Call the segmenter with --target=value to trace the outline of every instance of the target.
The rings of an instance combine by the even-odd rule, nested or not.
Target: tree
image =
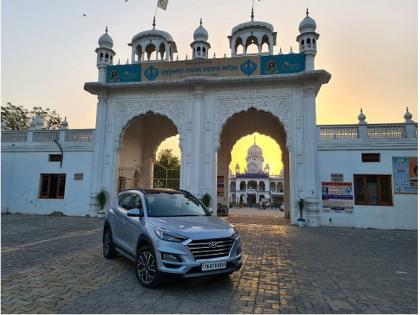
[[[30,120],[30,114],[28,110],[21,106],[12,105],[9,101],[6,106],[1,106],[1,120],[2,126],[6,126],[4,127],[11,130],[21,130],[28,129]]]
[[[30,112],[22,106],[17,106],[7,102],[6,106],[1,106],[1,117],[2,125],[11,130],[24,130],[29,128],[31,119],[37,115],[43,118],[46,123],[46,128],[49,129],[57,128],[61,127],[62,119],[60,116],[55,110],[51,110],[48,108],[44,109],[39,106],[35,106]]]
[[[157,163],[164,167],[168,169],[180,169],[180,162],[179,157],[175,156],[172,151],[172,149],[165,149],[160,152],[158,156]]]

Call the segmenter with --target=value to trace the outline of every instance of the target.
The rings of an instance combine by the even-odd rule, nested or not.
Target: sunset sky
[[[271,22],[278,33],[276,52],[281,48],[287,53],[292,45],[294,51],[298,52],[298,26],[308,6],[311,15],[317,22],[320,35],[315,67],[329,71],[333,75],[330,83],[322,88],[317,98],[317,124],[356,123],[360,107],[364,108],[368,123],[402,122],[405,106],[409,107],[417,122],[417,20],[418,12],[416,0],[290,0],[256,0],[255,12],[256,20]],[[127,44],[136,33],[150,28],[156,4],[156,0],[43,0],[2,0],[1,5],[1,67],[1,101],[3,106],[8,102],[26,107],[41,106],[53,108],[63,116],[67,116],[71,128],[95,128],[96,98],[83,90],[84,82],[97,80],[96,56],[94,51],[97,46],[97,41],[108,25],[118,59],[124,64],[131,55],[131,49]],[[177,43],[180,59],[184,59],[187,53],[191,57],[190,45],[193,33],[201,16],[209,33],[213,52],[219,57],[229,53],[227,37],[234,26],[249,19],[252,0],[169,0],[168,11],[159,10],[157,16],[157,28],[169,31]],[[263,150],[268,153],[275,149],[262,141]]]

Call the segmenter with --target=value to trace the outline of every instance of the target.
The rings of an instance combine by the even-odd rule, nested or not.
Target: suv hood
[[[160,227],[178,235],[187,237],[193,240],[209,239],[226,238],[232,235],[234,231],[233,227],[220,218],[212,216],[199,216],[197,217],[149,217],[148,220],[154,227]]]

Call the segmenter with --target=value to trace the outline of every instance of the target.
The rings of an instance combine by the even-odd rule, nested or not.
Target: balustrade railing
[[[1,141],[7,143],[21,142],[36,143],[45,143],[57,141],[62,142],[93,142],[94,129],[73,129],[71,130],[29,130],[15,131],[5,130],[1,131]]]
[[[4,142],[26,142],[27,140],[27,132],[17,131],[8,131],[6,132],[2,132],[1,137],[1,141]]]
[[[407,124],[403,123],[401,124],[375,124],[367,125],[369,124],[347,125],[332,125],[318,126],[319,135],[319,139],[326,142],[331,141],[344,141],[361,139],[372,140],[383,140],[390,139],[388,140],[403,139],[416,139],[418,136],[418,127],[417,123]]]
[[[358,127],[356,126],[321,126],[320,129],[320,139],[323,140],[346,139],[357,139],[359,136]]]

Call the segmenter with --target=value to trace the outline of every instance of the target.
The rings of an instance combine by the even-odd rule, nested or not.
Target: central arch
[[[287,134],[286,129],[281,121],[269,111],[261,110],[253,108],[234,114],[228,118],[222,127],[220,135],[220,145],[217,152],[217,165],[218,187],[216,188],[217,194],[217,204],[229,205],[230,186],[229,179],[229,165],[231,161],[231,152],[234,144],[241,138],[247,135],[257,132],[270,137],[277,142],[281,149],[282,153],[282,160],[284,167],[284,179],[285,183],[284,188],[285,198],[286,216],[290,216],[290,190],[289,167],[289,151],[287,145]],[[224,181],[223,194],[220,185],[222,177]]]

